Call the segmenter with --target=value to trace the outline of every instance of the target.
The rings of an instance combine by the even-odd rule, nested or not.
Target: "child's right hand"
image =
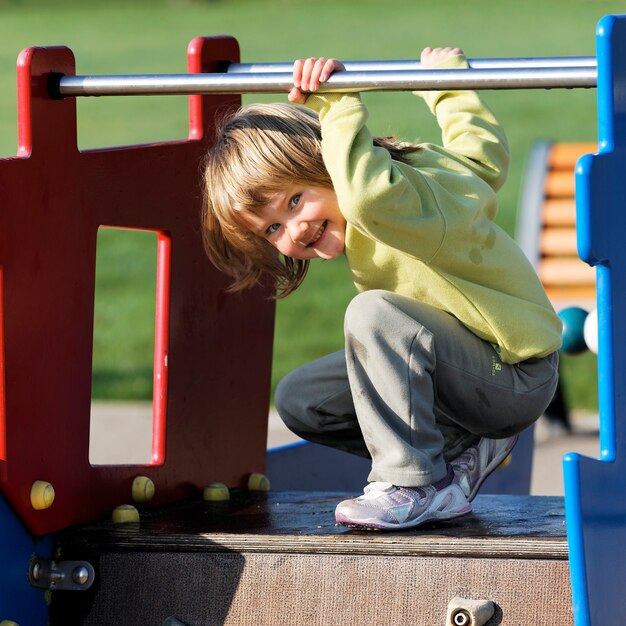
[[[313,92],[317,90],[320,84],[326,82],[331,75],[335,72],[345,70],[344,65],[339,61],[333,58],[329,59],[322,57],[311,57],[305,60],[299,59],[294,62],[293,71],[293,79],[294,85],[287,98],[292,102],[301,104],[306,101],[307,96],[304,92]]]

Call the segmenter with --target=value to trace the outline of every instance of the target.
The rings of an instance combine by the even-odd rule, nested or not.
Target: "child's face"
[[[276,193],[262,209],[254,213],[246,213],[245,219],[251,231],[264,238],[277,248],[283,255],[302,260],[315,258],[330,259],[335,258],[343,252],[345,241],[346,221],[339,208],[336,195],[333,190],[320,187],[304,187],[300,185],[292,185],[284,191]]]

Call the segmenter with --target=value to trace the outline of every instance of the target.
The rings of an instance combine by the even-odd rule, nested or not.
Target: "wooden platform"
[[[51,608],[51,624],[66,625],[143,624],[160,626],[167,617],[175,617],[187,626],[215,624],[333,624],[406,624],[430,626],[444,624],[448,602],[455,596],[495,601],[498,609],[489,624],[548,625],[573,624],[562,497],[478,496],[473,514],[456,521],[415,531],[392,533],[358,531],[335,525],[334,508],[343,495],[293,492],[258,494],[235,493],[228,504],[193,502],[143,514],[140,524],[117,527],[108,522],[81,528],[60,536],[61,558],[89,560],[96,569],[97,583],[87,592],[55,592]]]

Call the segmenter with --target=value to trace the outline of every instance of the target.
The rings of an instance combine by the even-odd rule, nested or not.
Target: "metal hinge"
[[[56,561],[35,556],[30,562],[29,573],[29,581],[32,586],[48,590],[86,590],[93,584],[95,577],[94,567],[86,561]]]

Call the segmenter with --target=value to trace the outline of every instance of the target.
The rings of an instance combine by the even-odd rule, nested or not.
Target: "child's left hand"
[[[421,67],[424,69],[428,69],[436,67],[440,63],[454,56],[459,56],[464,54],[463,50],[459,48],[448,47],[444,48],[437,48],[425,47],[421,54]]]
[[[329,59],[322,57],[311,57],[305,60],[299,59],[294,62],[293,71],[293,78],[294,86],[287,97],[291,102],[303,104],[308,96],[302,92],[314,92],[319,88],[320,84],[326,82],[331,75],[335,72],[345,70],[344,65],[339,61],[333,58]]]

